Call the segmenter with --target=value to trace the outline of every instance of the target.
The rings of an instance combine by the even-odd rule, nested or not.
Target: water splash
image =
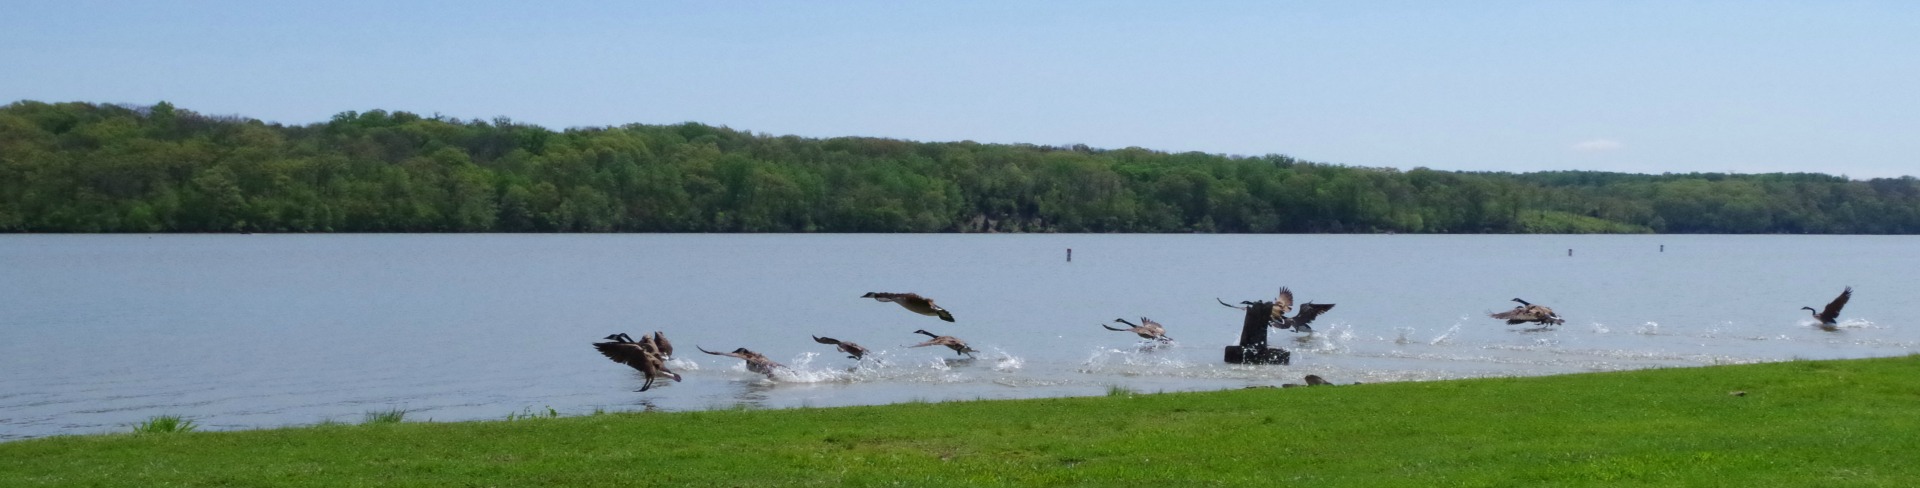
[[[690,359],[677,357],[665,361],[669,369],[676,371],[696,371],[701,369],[700,364]]]
[[[1461,330],[1462,323],[1456,323],[1441,334],[1428,341],[1428,344],[1433,345],[1438,345],[1450,343],[1453,336]]]
[[[1843,329],[1855,329],[1882,328],[1870,320],[1864,319],[1849,319],[1839,321],[1835,326]]]
[[[1406,345],[1412,341],[1408,337],[1416,331],[1413,327],[1396,327],[1393,329],[1397,334],[1393,342],[1398,345]]]
[[[1645,335],[1660,335],[1660,324],[1652,321],[1648,321],[1634,330],[1634,334]]]
[[[787,367],[775,369],[775,376],[778,381],[790,383],[808,383],[841,382],[851,381],[848,376],[851,371],[819,368],[814,367],[812,363],[819,355],[813,352],[805,352],[794,358]]]
[[[997,347],[989,347],[990,351],[986,352],[987,359],[991,362],[991,367],[994,371],[1001,372],[1010,372],[1019,370],[1025,365],[1025,361],[1022,357],[1015,356]]]
[[[1190,366],[1188,363],[1170,355],[1159,354],[1160,349],[1126,349],[1101,347],[1094,349],[1089,356],[1076,371],[1091,374],[1120,374],[1126,376],[1134,376],[1157,371],[1161,372]]]
[[[1598,334],[1606,334],[1610,333],[1610,329],[1603,324],[1597,322],[1593,322],[1590,327],[1593,333]]]
[[[1328,326],[1318,331],[1295,337],[1294,341],[1299,350],[1318,353],[1338,353],[1345,352],[1354,337],[1351,325],[1344,323],[1337,323]]]

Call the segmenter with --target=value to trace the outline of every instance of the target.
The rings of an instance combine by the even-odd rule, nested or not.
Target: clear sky
[[[1824,172],[1860,178],[1920,174],[1920,1],[1872,1],[1079,2],[899,1],[864,2],[254,1],[119,2],[0,0],[0,103],[19,99],[149,104],[163,100],[204,113],[244,115],[288,124],[318,123],[341,111],[383,109],[466,118],[507,117],[552,128],[693,121],[764,133],[1121,147],[1249,155],[1274,153],[1347,165],[1514,171],[1573,169],[1639,172]]]

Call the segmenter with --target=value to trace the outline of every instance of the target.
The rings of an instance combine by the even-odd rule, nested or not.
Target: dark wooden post
[[[1225,361],[1232,364],[1290,364],[1290,352],[1283,349],[1267,347],[1267,338],[1273,303],[1269,302],[1254,302],[1246,308],[1239,345],[1225,346]]]

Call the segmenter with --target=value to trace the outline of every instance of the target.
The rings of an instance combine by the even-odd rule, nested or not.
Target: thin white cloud
[[[1572,150],[1580,152],[1604,152],[1618,150],[1623,146],[1620,142],[1608,139],[1594,139],[1577,143],[1571,146]]]

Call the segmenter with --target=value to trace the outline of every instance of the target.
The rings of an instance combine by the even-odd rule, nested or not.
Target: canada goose
[[[1145,317],[1140,317],[1141,324],[1136,325],[1121,318],[1114,321],[1130,326],[1129,328],[1116,328],[1103,324],[1099,324],[1104,328],[1114,331],[1132,332],[1145,339],[1167,342],[1173,340],[1165,334],[1164,326]]]
[[[928,316],[936,316],[947,322],[956,322],[951,313],[935,304],[933,299],[924,297],[914,293],[898,293],[870,292],[863,295],[862,298],[872,298],[878,301],[895,303],[912,312]]]
[[[955,337],[938,335],[922,330],[916,330],[915,333],[928,335],[931,339],[922,343],[910,346],[915,348],[936,345],[948,347],[958,354],[964,354],[969,357],[973,357],[973,353],[977,351],[969,347],[966,342]]]
[[[835,345],[838,351],[849,354],[849,357],[857,360],[862,358],[869,350],[853,342],[842,341],[828,337],[812,336],[817,343]]]
[[[1335,304],[1319,304],[1310,302],[1300,305],[1298,313],[1293,317],[1286,317],[1285,313],[1293,309],[1293,294],[1288,288],[1283,286],[1279,289],[1275,301],[1270,304],[1269,326],[1282,329],[1290,329],[1296,332],[1312,332],[1312,328],[1308,325],[1318,316],[1334,308]],[[1234,306],[1216,298],[1223,306],[1244,310],[1259,303],[1245,300],[1241,302],[1242,306]]]
[[[663,332],[657,331],[650,336],[644,336],[638,341],[633,340],[627,333],[619,333],[607,336],[603,339],[617,342],[641,344],[646,344],[664,359],[670,359],[673,355],[673,349],[671,344],[664,336]]]
[[[652,336],[653,343],[663,358],[673,358],[673,348],[670,342],[664,336],[663,332],[656,330]]]
[[[1837,330],[1837,318],[1841,310],[1850,299],[1851,287],[1847,286],[1840,295],[1825,306],[1823,310],[1816,311],[1811,307],[1802,307],[1802,309],[1810,311],[1813,317],[1820,322],[1820,328],[1829,331]]]
[[[1277,295],[1274,309],[1273,320],[1278,323],[1271,326],[1285,329],[1290,328],[1295,332],[1312,332],[1312,328],[1308,325],[1318,316],[1334,308],[1336,304],[1319,304],[1310,302],[1300,305],[1298,312],[1291,318],[1284,317],[1284,313],[1291,307],[1294,299],[1292,292],[1287,287],[1281,287]]]
[[[1283,286],[1279,288],[1276,298],[1271,307],[1272,309],[1270,316],[1275,320],[1283,320],[1287,313],[1291,310],[1293,301],[1293,294],[1287,287]]]
[[[1509,325],[1531,322],[1543,325],[1556,325],[1563,324],[1564,320],[1548,307],[1532,304],[1519,298],[1515,298],[1511,300],[1520,304],[1513,309],[1508,311],[1489,314],[1491,318],[1506,320]]]
[[[697,349],[708,354],[732,357],[744,360],[749,371],[764,374],[770,379],[774,377],[773,369],[786,366],[775,362],[763,355],[744,348],[738,348],[731,352],[725,353],[706,350],[696,345]]]
[[[1280,321],[1292,309],[1293,293],[1285,286],[1280,287],[1275,300],[1268,304],[1271,308],[1269,315],[1272,321]],[[1221,305],[1246,311],[1249,307],[1266,302],[1241,301],[1239,306],[1229,304],[1220,299],[1216,299]],[[1273,326],[1280,327],[1278,324]]]
[[[1275,327],[1284,328],[1290,328],[1295,332],[1312,332],[1312,328],[1308,325],[1318,316],[1334,308],[1336,304],[1320,304],[1309,302],[1301,305],[1294,317],[1287,318]]]
[[[677,382],[683,381],[681,375],[671,371],[665,365],[661,355],[651,344],[632,341],[628,338],[614,339],[625,334],[617,334],[608,338],[617,342],[603,342],[594,344],[595,348],[608,359],[630,366],[644,374],[645,382],[639,391],[646,391],[652,387],[656,377],[663,376],[671,378]]]

